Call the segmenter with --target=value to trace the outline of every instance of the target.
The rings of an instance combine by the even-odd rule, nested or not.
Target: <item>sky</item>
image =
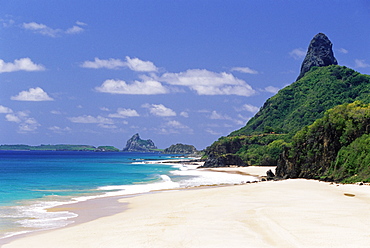
[[[63,144],[112,145],[120,149],[124,148],[128,139],[137,132],[142,139],[152,139],[158,148],[166,148],[175,143],[191,144],[200,150],[210,145],[220,137],[240,128],[256,113],[266,100],[296,80],[310,41],[317,33],[325,33],[333,44],[334,54],[340,65],[349,67],[361,73],[370,74],[370,2],[366,0],[307,1],[269,0],[221,0],[111,0],[107,1],[87,0],[11,0],[0,0],[0,144]]]

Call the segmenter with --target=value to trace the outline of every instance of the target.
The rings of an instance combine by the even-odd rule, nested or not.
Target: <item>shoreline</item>
[[[370,217],[366,217],[370,207],[370,186],[333,184],[314,180],[298,179],[289,179],[280,181],[270,181],[253,184],[246,183],[238,185],[215,185],[154,191],[147,193],[125,196],[112,196],[59,206],[49,211],[71,211],[80,215],[72,220],[76,222],[61,228],[30,233],[10,238],[6,243],[1,243],[0,247],[101,247],[224,247],[232,244],[236,247],[315,247],[310,245],[309,239],[315,238],[316,247],[343,247],[343,240],[334,238],[337,234],[349,240],[346,244],[352,244],[356,247],[365,247],[370,241],[370,237],[366,232],[370,227]],[[257,176],[262,177],[271,167],[251,167],[242,167],[199,169],[209,171]],[[360,242],[354,241],[351,237],[356,237]],[[252,246],[238,246],[248,243]],[[227,242],[219,240],[222,236]],[[218,218],[222,219],[220,224]]]
[[[120,195],[102,195],[95,198],[70,203],[61,204],[55,207],[48,208],[44,209],[48,212],[61,212],[66,211],[77,215],[78,216],[68,219],[71,222],[65,226],[52,228],[42,230],[33,230],[22,233],[15,234],[11,236],[0,239],[0,247],[15,240],[42,233],[69,227],[90,221],[103,217],[113,215],[128,208],[117,201],[120,199],[134,197],[138,195],[154,193],[165,191],[173,190],[196,189],[206,187],[225,186],[222,184],[213,184],[211,185],[205,185],[189,187],[156,189],[146,192],[131,193]],[[181,159],[177,160],[168,159],[170,160],[148,161],[143,163],[162,163],[168,165],[172,165],[178,168],[177,166],[185,166],[185,170],[196,171],[197,166],[203,165],[203,162],[192,162],[198,158],[186,158],[185,162]]]
[[[66,247],[70,248],[79,247],[366,247],[370,241],[368,233],[370,226],[370,216],[367,214],[370,208],[370,187],[355,185],[337,185],[314,180],[298,179],[290,179],[279,181],[271,181],[254,184],[233,185],[225,187],[206,187],[193,190],[166,190],[150,194],[142,194],[126,198],[121,198],[119,202],[127,204],[127,208],[118,213],[86,222],[61,228],[33,234],[13,241],[1,247],[5,248],[20,247]]]

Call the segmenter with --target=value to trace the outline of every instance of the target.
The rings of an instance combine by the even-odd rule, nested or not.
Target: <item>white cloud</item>
[[[13,113],[13,110],[9,108],[2,105],[0,105],[0,114],[4,114]]]
[[[45,70],[45,67],[44,66],[39,64],[35,64],[30,58],[20,58],[22,59],[17,59],[13,61],[15,62],[6,62],[0,59],[0,73],[8,72],[21,71],[41,71]]]
[[[140,116],[137,112],[136,110],[131,109],[119,108],[117,111],[117,113],[107,115],[109,116],[107,117],[116,118],[123,118],[132,117],[136,117]]]
[[[24,101],[53,101],[54,99],[48,96],[48,95],[44,90],[39,87],[35,88],[31,88],[27,91],[21,91],[17,96],[13,96],[12,95],[11,100]]]
[[[5,117],[7,121],[12,122],[20,123],[21,121],[21,119],[15,114],[7,114]]]
[[[107,124],[103,124],[101,123],[97,125],[99,126],[99,127],[107,129],[115,129],[118,127],[115,125]]]
[[[248,67],[235,67],[231,69],[231,71],[235,71],[243,73],[252,74],[258,74],[259,72],[255,70]]]
[[[52,114],[57,115],[61,115],[62,113],[62,112],[57,110],[53,110],[49,112]]]
[[[134,71],[141,72],[155,72],[158,70],[157,68],[152,62],[148,61],[143,61],[137,58],[131,58],[127,56],[126,57],[126,61],[122,61],[121,59],[115,59],[111,58],[104,60],[105,59],[94,58],[94,61],[84,61],[81,65],[81,67],[87,68],[98,69],[102,68],[111,69],[118,69],[124,67],[126,67]]]
[[[189,116],[188,112],[183,111],[183,112],[180,113],[180,116],[187,118],[189,117]]]
[[[340,51],[338,52],[345,54],[349,53],[347,52],[349,51],[343,48],[341,48],[337,50]]]
[[[296,60],[298,60],[304,58],[306,54],[306,51],[301,48],[295,48],[297,49],[293,49],[290,53],[289,51],[289,55],[295,59]]]
[[[117,69],[121,67],[125,67],[127,63],[119,59],[115,59],[111,58],[106,60],[102,60],[98,58],[95,58],[94,61],[86,61],[81,64],[81,67],[87,68],[98,69],[102,68],[111,69]]]
[[[35,22],[32,22],[28,23],[23,23],[23,28],[29,30],[39,33],[46,36],[55,37],[59,34],[58,33],[62,32],[62,30],[58,29],[53,29],[43,24],[40,24]]]
[[[254,106],[250,104],[245,104],[242,106],[242,110],[245,110],[252,113],[255,113],[259,111],[259,107]]]
[[[37,130],[38,126],[40,126],[40,124],[33,118],[28,118],[25,120],[19,126],[20,133],[21,132],[32,132],[36,130]]]
[[[114,124],[113,120],[100,116],[95,117],[90,115],[82,115],[84,116],[72,117],[68,118],[71,122],[76,123],[97,124]]]
[[[12,122],[18,123],[19,125],[19,132],[23,133],[26,132],[32,132],[36,130],[41,125],[33,118],[29,117],[29,113],[24,111],[20,111],[16,113],[11,113],[6,115],[5,117],[7,121]]]
[[[132,58],[132,59],[128,56],[126,56],[127,65],[130,69],[134,71],[147,72],[151,72],[159,70],[157,68],[152,62],[148,61],[143,61],[137,58]]]
[[[55,38],[63,34],[75,34],[83,32],[85,30],[80,26],[86,26],[87,24],[80,22],[76,22],[77,25],[72,26],[72,27],[65,30],[59,29],[54,29],[47,26],[47,25],[34,22],[27,23],[23,23],[22,27],[27,30],[29,30],[39,34]]]
[[[64,32],[67,34],[75,34],[80,33],[84,31],[84,29],[79,26],[74,25],[73,27],[69,28]]]
[[[156,81],[146,81],[142,82],[136,81],[130,84],[128,84],[124,81],[120,80],[116,80],[110,79],[112,80],[107,80],[99,87],[94,88],[99,92],[115,94],[122,94],[145,95],[149,95],[164,94],[168,93],[168,91],[160,82]]]
[[[365,68],[370,67],[370,64],[368,64],[364,61],[366,60],[355,59],[355,67],[360,68]]]
[[[200,95],[233,95],[250,96],[254,94],[255,90],[243,80],[236,78],[231,74],[223,72],[221,73],[212,72],[207,70],[196,69],[192,69],[185,72],[175,73],[167,73],[163,74],[160,78],[161,81],[164,81],[172,85],[186,86],[195,91]]]
[[[212,111],[210,116],[208,117],[211,119],[217,120],[216,119],[220,120],[224,119],[222,120],[228,120],[232,118],[228,117],[230,116],[224,115],[217,113],[217,111]]]
[[[271,93],[275,94],[278,93],[278,92],[280,89],[276,87],[272,86],[268,86],[267,88],[266,86],[264,90]]]
[[[194,130],[176,120],[172,120],[163,124],[159,131],[162,134],[168,134],[183,133],[192,134]]]
[[[141,107],[148,108],[150,112],[150,113],[156,116],[167,117],[172,116],[176,116],[176,112],[169,108],[168,108],[161,104],[145,104]]]
[[[63,128],[56,126],[51,126],[53,127],[49,127],[48,129],[56,133],[60,133],[71,132],[72,129],[68,127]]]

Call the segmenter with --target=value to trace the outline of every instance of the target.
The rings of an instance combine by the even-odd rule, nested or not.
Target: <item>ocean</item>
[[[20,234],[62,227],[72,223],[77,214],[72,212],[65,211],[57,212],[47,212],[48,208],[109,196],[128,196],[134,194],[147,193],[155,190],[176,189],[195,186],[219,184],[232,184],[255,180],[254,177],[242,175],[196,170],[194,165],[160,163],[161,161],[175,159],[173,155],[166,155],[155,153],[91,152],[42,151],[0,151],[0,240]]]

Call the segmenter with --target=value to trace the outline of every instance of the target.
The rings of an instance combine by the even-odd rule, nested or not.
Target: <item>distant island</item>
[[[0,145],[0,150],[19,151],[83,151],[104,152],[117,152],[120,150],[119,149],[112,146],[100,146],[96,147],[88,145],[70,145],[66,144],[48,145],[43,145],[35,146],[25,145],[19,144],[21,145]]]

